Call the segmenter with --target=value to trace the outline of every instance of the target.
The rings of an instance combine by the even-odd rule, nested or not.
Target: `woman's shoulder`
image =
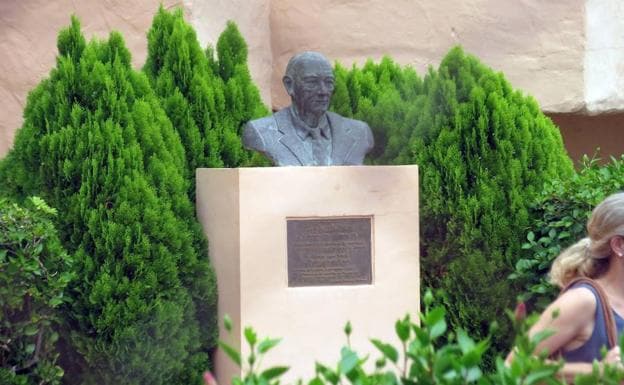
[[[579,284],[570,288],[561,294],[549,307],[558,308],[562,316],[568,315],[574,317],[587,318],[593,318],[594,316],[597,303],[597,296],[595,291],[591,286],[584,284]]]

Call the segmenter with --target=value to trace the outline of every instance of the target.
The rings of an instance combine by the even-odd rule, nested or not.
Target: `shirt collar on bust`
[[[329,122],[326,114],[323,115],[319,121],[318,127],[314,128],[309,126],[302,120],[298,116],[293,105],[289,108],[293,125],[298,136],[303,140],[307,139],[308,135],[313,137],[313,131],[320,130],[320,132],[324,138],[329,139],[331,135],[330,130]]]

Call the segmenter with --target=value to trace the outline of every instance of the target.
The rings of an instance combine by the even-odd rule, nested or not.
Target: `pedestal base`
[[[335,365],[346,342],[343,330],[347,320],[354,326],[351,341],[353,349],[364,355],[370,353],[373,358],[379,356],[368,338],[376,338],[399,345],[394,330],[394,322],[408,313],[415,315],[419,310],[419,263],[418,166],[346,166],[342,167],[288,167],[197,170],[197,211],[209,241],[210,256],[217,275],[219,292],[219,320],[227,313],[235,323],[232,336],[221,330],[220,338],[247,354],[242,333],[245,326],[252,326],[260,336],[282,337],[283,341],[268,354],[262,366],[283,365],[292,367],[284,378],[286,384],[300,377],[308,381],[314,374],[314,362]],[[287,224],[289,220],[329,218],[339,220],[343,218],[370,218],[372,232],[370,242],[370,284],[333,283],[329,286],[288,286],[289,243],[292,251],[294,239],[287,239]],[[229,384],[232,376],[241,373],[221,351],[215,355],[215,372],[218,382],[223,385]],[[350,246],[360,236],[341,229]],[[332,263],[349,258],[341,251]],[[323,250],[324,255],[333,248],[331,241]]]

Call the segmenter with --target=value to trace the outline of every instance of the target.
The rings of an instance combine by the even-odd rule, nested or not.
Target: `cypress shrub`
[[[75,259],[75,271],[78,277],[69,287],[71,300],[66,309],[65,350],[62,355],[68,383],[101,384],[200,384],[200,374],[208,365],[207,351],[216,343],[216,296],[215,279],[206,255],[206,244],[189,199],[184,147],[153,92],[145,75],[131,69],[130,56],[120,35],[114,32],[104,41],[85,42],[77,19],[72,18],[71,26],[59,33],[56,68],[29,95],[22,127],[17,133],[13,149],[0,166],[0,175],[7,183],[4,187],[16,195],[37,192],[61,213],[58,222],[61,241]]]
[[[266,115],[268,111],[261,101],[258,90],[252,82],[247,65],[247,46],[234,23],[230,22],[218,40],[216,54],[212,48],[202,51],[193,28],[183,20],[182,9],[169,12],[160,7],[148,33],[148,56],[144,69],[168,116],[179,133],[186,151],[187,173],[192,179],[197,167],[235,167],[259,163],[259,159],[252,158],[251,153],[243,149],[240,137],[242,124],[250,119]],[[190,196],[194,196],[194,182],[189,192]]]
[[[337,82],[346,84],[352,116],[369,122],[374,131],[378,145],[370,160],[378,164],[418,164],[420,169],[421,191],[421,266],[423,286],[444,290],[451,325],[465,329],[479,338],[486,338],[491,320],[500,320],[500,329],[493,337],[494,353],[508,350],[511,330],[503,311],[513,306],[519,287],[506,279],[521,254],[521,244],[530,221],[529,205],[548,180],[572,174],[572,165],[563,146],[559,131],[541,111],[533,99],[513,90],[502,74],[496,73],[457,47],[448,52],[437,71],[431,68],[422,80],[410,69],[401,69],[388,58],[379,64],[367,63],[361,70],[356,68],[346,74],[338,67]],[[346,103],[342,97],[338,102],[343,110]],[[345,88],[341,83],[337,89]]]
[[[224,130],[223,144],[226,150],[223,155],[225,165],[229,167],[246,166],[255,166],[270,165],[267,161],[255,151],[243,150],[241,143],[242,127],[247,121],[268,115],[269,111],[263,103],[260,97],[259,90],[253,82],[247,64],[247,45],[234,22],[228,21],[225,29],[220,35],[216,45],[217,61],[220,77],[225,84],[225,113],[223,117],[224,125],[229,129]],[[206,55],[210,55],[209,49]]]
[[[572,165],[563,145],[559,131],[541,111],[533,99],[513,90],[503,76],[482,65],[476,58],[464,54],[459,48],[454,48],[444,59],[428,93],[424,111],[425,119],[431,126],[413,134],[409,149],[413,161],[421,166],[422,219],[425,224],[422,234],[424,278],[426,284],[444,289],[447,295],[447,305],[453,308],[451,319],[453,323],[466,326],[475,335],[484,336],[488,320],[501,319],[505,309],[512,307],[519,290],[506,279],[521,253],[521,240],[530,221],[529,205],[548,180],[572,175]],[[507,350],[506,338],[511,334],[508,323],[502,322],[500,332],[493,337],[496,350]]]
[[[402,161],[398,159],[407,142],[422,109],[420,101],[424,98],[423,91],[423,81],[411,67],[402,67],[388,57],[384,57],[378,65],[369,60],[361,69],[354,65],[349,72],[337,62],[335,69],[336,83],[335,93],[332,99],[332,110],[342,115],[366,121],[372,129],[375,140],[375,146],[369,155],[369,161],[380,164],[410,163],[407,159]]]

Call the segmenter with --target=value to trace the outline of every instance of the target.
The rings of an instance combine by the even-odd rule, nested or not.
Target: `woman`
[[[618,193],[608,197],[595,208],[587,224],[588,237],[581,240],[566,250],[556,258],[551,268],[550,277],[552,282],[564,289],[574,280],[584,276],[593,280],[606,296],[610,305],[618,335],[624,330],[624,193]],[[572,283],[541,315],[539,319],[529,332],[531,336],[543,330],[550,330],[555,333],[537,346],[536,353],[546,350],[552,355],[560,354],[566,362],[561,373],[566,379],[572,380],[576,374],[591,373],[593,360],[612,363],[621,363],[620,349],[608,345],[605,315],[597,290],[587,283]],[[602,357],[600,349],[604,346],[610,348],[606,356]]]

